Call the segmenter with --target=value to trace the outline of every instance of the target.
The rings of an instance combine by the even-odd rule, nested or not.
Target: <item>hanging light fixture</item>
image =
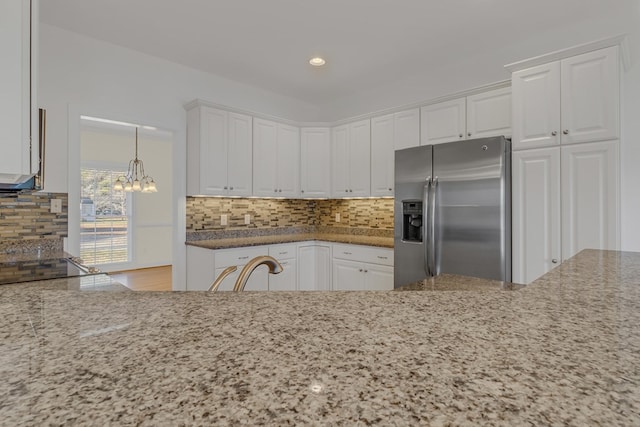
[[[153,178],[145,174],[143,162],[142,160],[138,159],[138,128],[136,125],[135,134],[135,158],[129,162],[127,174],[119,177],[114,184],[113,189],[117,191],[134,192],[142,192],[146,193],[157,192],[157,188]]]

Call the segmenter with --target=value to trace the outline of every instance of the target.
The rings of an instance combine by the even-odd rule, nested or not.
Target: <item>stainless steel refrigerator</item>
[[[395,152],[395,168],[394,241],[395,246],[394,285],[398,287],[429,277],[444,273],[457,274],[506,281],[511,281],[511,142],[502,136],[403,149]]]

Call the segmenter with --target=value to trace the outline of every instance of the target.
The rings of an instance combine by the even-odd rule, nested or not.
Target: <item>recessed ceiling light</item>
[[[319,67],[325,65],[326,61],[323,58],[319,57],[314,57],[309,60],[309,62],[312,66]]]

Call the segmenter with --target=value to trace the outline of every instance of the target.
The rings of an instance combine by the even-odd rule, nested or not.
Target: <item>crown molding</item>
[[[512,73],[524,69],[564,59],[570,57],[593,51],[609,47],[616,46],[620,46],[620,59],[626,72],[631,66],[630,50],[628,44],[628,39],[626,34],[622,34],[591,42],[559,50],[546,54],[505,65],[505,69]]]

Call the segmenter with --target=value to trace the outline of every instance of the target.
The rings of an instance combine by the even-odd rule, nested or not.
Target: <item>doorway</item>
[[[172,132],[149,126],[90,116],[80,116],[80,169],[79,186],[80,214],[76,224],[71,224],[79,235],[81,257],[87,265],[95,266],[105,272],[130,270],[171,265],[173,240],[173,168],[172,155],[174,136]],[[137,157],[146,174],[152,177],[158,192],[124,191],[113,188],[119,178],[125,176],[136,156],[136,128],[138,145]]]

